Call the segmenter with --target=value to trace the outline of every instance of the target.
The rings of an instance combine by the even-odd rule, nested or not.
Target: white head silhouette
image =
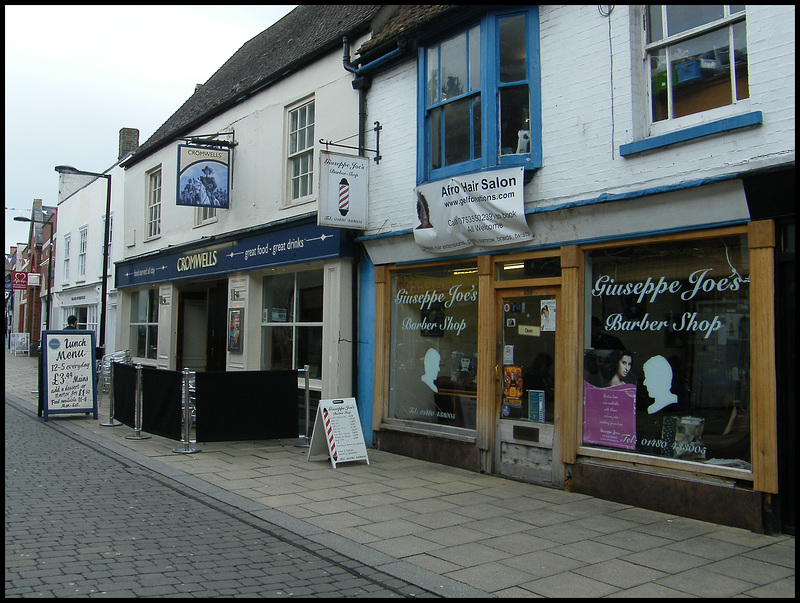
[[[433,392],[438,392],[438,387],[434,384],[434,380],[438,377],[440,362],[440,354],[435,349],[431,348],[426,352],[424,359],[424,373],[421,377],[421,379]]]
[[[669,405],[677,402],[677,396],[670,391],[672,380],[672,369],[669,363],[663,356],[658,355],[651,358],[644,363],[643,368],[645,375],[644,384],[648,390],[648,394],[655,400],[653,404],[648,407],[648,414],[652,414],[659,411]]]

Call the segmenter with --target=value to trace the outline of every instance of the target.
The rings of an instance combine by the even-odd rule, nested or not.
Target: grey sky
[[[101,172],[113,165],[117,159],[119,130],[124,127],[139,128],[142,143],[194,92],[195,85],[207,81],[219,67],[247,41],[287,14],[294,5],[215,6],[201,5],[173,6],[67,6],[5,5],[5,250],[27,239],[29,224],[12,221],[15,216],[29,217],[33,198],[42,198],[44,205],[56,205],[57,181],[56,165],[70,165],[84,171]]]

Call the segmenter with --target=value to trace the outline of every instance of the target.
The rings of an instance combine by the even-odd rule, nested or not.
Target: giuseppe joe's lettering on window
[[[399,289],[396,294],[394,302],[397,305],[408,305],[419,306],[420,310],[430,310],[433,306],[441,304],[444,309],[451,308],[453,304],[462,302],[473,303],[477,301],[477,289],[475,284],[466,287],[462,284],[455,284],[445,292],[441,292],[435,289],[427,289],[418,293],[412,293],[404,288]],[[421,321],[415,321],[411,318],[405,318],[402,323],[402,330],[411,330],[428,329],[436,327],[446,331],[453,331],[457,336],[468,327],[465,319],[456,320],[451,316],[445,316],[442,323],[431,323],[428,317],[423,317]]]
[[[656,281],[652,276],[643,281],[618,284],[610,275],[600,275],[593,285],[592,296],[596,297],[609,296],[635,296],[638,304],[648,299],[652,304],[660,296],[666,294],[678,295],[682,301],[690,301],[696,298],[698,294],[715,292],[722,293],[739,291],[747,281],[736,274],[727,277],[715,278],[711,275],[713,268],[704,268],[691,273],[688,278],[688,287],[684,288],[684,280],[668,280],[662,276]],[[706,340],[714,333],[725,326],[717,314],[711,319],[699,317],[697,312],[684,312],[678,321],[660,320],[651,320],[648,312],[639,320],[626,320],[621,313],[610,314],[606,319],[605,328],[608,332],[619,331],[632,331],[638,329],[644,331],[658,331],[667,328],[677,331],[700,332]]]

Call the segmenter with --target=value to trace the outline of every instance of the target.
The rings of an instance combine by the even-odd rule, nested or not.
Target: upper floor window
[[[207,206],[196,207],[195,214],[195,226],[200,226],[217,221],[216,208]]]
[[[288,116],[288,157],[290,202],[295,202],[311,195],[313,191],[314,137],[315,117],[315,105],[312,100],[290,110]]]
[[[650,71],[652,123],[672,119],[732,104],[749,97],[747,43],[745,13],[745,5],[649,5],[647,9],[647,41],[646,50]]]
[[[79,232],[78,266],[78,272],[77,277],[79,281],[85,279],[86,271],[86,260],[88,236],[87,227],[82,227]]]
[[[160,236],[161,230],[161,189],[162,177],[161,168],[148,173],[147,222],[147,238],[151,238]]]
[[[63,255],[63,280],[68,283],[70,279],[70,250],[71,236],[66,234],[64,238]]]
[[[502,166],[541,167],[541,123],[539,74],[538,7],[520,11],[487,14],[479,22],[447,38],[429,43],[420,52],[420,87],[423,100],[420,117],[421,173],[417,175],[420,181],[434,180],[455,174]]]

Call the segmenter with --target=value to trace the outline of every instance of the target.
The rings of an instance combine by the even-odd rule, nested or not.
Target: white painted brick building
[[[777,359],[793,356],[794,335],[773,337],[775,317],[793,315],[793,266],[794,177],[795,145],[795,7],[768,5],[703,7],[574,5],[494,7],[402,6],[359,50],[355,77],[368,80],[367,123],[380,122],[380,139],[367,127],[366,148],[379,150],[381,160],[370,168],[369,227],[361,238],[370,262],[361,267],[375,282],[375,318],[361,321],[360,339],[375,338],[375,367],[359,366],[363,395],[374,395],[372,423],[376,445],[383,449],[761,531],[777,529],[761,516],[784,510],[785,525],[793,521],[793,443],[779,425],[793,421],[793,371]],[[502,232],[501,212],[513,213],[507,203],[467,212],[478,203],[450,191],[487,177],[524,172],[522,210],[533,238],[518,244],[459,247],[460,251],[434,252],[421,212],[432,215],[438,249],[455,249],[459,225],[480,222],[480,231]],[[595,400],[594,388],[607,386],[589,368],[609,355],[593,333],[593,322],[629,346],[627,382],[611,382],[632,393],[633,406],[618,414]],[[669,358],[672,398],[662,411],[647,383],[646,359]],[[552,357],[555,387],[508,386],[521,376],[532,385],[539,355]],[[472,305],[448,299],[443,291],[476,291]],[[648,298],[641,292],[658,280],[666,287]],[[528,103],[514,104],[520,89],[529,92]],[[792,460],[783,475],[777,469],[779,457]],[[545,323],[545,307],[559,318]]]

